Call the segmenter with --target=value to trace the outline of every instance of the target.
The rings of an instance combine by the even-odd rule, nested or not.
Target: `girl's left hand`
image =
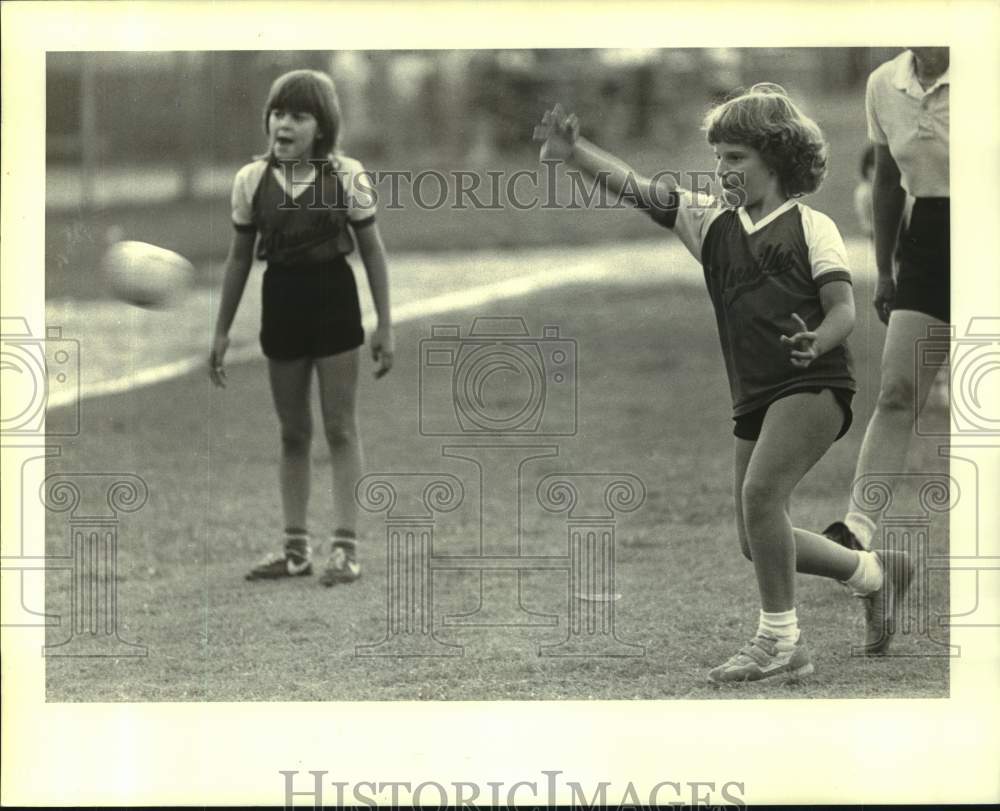
[[[226,375],[224,363],[224,359],[230,343],[230,339],[225,335],[214,335],[208,363],[210,379],[214,385],[221,388],[225,388],[226,384]]]
[[[580,131],[580,123],[578,117],[574,114],[566,114],[561,105],[557,103],[552,109],[544,113],[541,123],[534,128],[533,140],[542,144],[540,155],[540,160],[568,160],[573,153]]]
[[[790,337],[783,334],[780,338],[782,344],[793,347],[790,352],[790,360],[793,366],[800,368],[807,368],[819,355],[817,347],[817,334],[809,330],[805,322],[796,312],[792,314],[800,330]]]
[[[386,375],[392,368],[394,360],[394,335],[391,325],[380,325],[376,329],[372,337],[371,348],[373,359],[378,366],[374,374],[375,378],[378,379]]]

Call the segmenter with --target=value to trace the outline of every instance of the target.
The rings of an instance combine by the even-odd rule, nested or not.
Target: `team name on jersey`
[[[720,288],[730,304],[745,293],[755,289],[769,280],[795,270],[797,266],[797,258],[794,250],[779,244],[766,244],[761,248],[759,260],[743,264],[735,264],[724,269],[720,279]]]

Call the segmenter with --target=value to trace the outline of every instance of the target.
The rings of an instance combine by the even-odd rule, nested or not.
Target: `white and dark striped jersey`
[[[293,184],[281,167],[265,159],[257,160],[241,168],[234,181],[232,196],[232,219],[235,229],[259,233],[257,256],[276,266],[322,264],[353,252],[354,244],[348,226],[356,230],[375,222],[375,191],[361,164],[354,159],[339,156],[316,162],[310,180]]]
[[[734,417],[746,414],[795,389],[823,386],[856,390],[848,347],[841,344],[818,358],[805,370],[791,365],[788,348],[779,341],[782,334],[791,336],[800,330],[791,314],[798,314],[812,331],[824,320],[819,292],[822,285],[835,281],[851,281],[844,244],[832,219],[792,199],[754,224],[743,208],[726,208],[714,197],[681,190],[673,192],[665,207],[651,209],[649,213],[659,224],[672,229],[703,267],[705,280],[714,308],[733,401]]]

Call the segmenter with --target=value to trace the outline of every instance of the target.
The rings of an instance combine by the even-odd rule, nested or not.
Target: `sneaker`
[[[867,551],[861,542],[846,524],[840,521],[836,521],[822,531],[822,535],[844,547],[850,550],[857,551]]]
[[[346,542],[334,540],[332,546],[331,554],[320,580],[323,585],[328,587],[340,584],[344,584],[353,582],[360,578],[361,574],[360,566],[356,559],[356,549],[353,541]]]
[[[862,598],[864,602],[866,630],[865,642],[863,650],[866,655],[883,655],[888,651],[895,629],[898,612],[914,574],[915,566],[907,552],[880,550],[874,553],[878,559],[883,571],[883,582],[881,588]]]
[[[726,662],[710,671],[708,675],[708,681],[713,684],[740,683],[760,680],[776,676],[784,675],[790,680],[813,673],[814,669],[809,652],[801,635],[792,650],[778,651],[776,638],[758,634],[754,639]]]
[[[309,549],[307,546],[303,553],[286,548],[281,555],[272,553],[266,556],[245,575],[245,580],[278,579],[300,576],[307,576],[312,574],[312,566]]]

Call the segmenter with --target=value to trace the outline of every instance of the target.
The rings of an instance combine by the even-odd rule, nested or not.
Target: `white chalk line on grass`
[[[393,322],[397,324],[444,313],[463,310],[507,299],[528,296],[543,290],[583,282],[598,282],[623,285],[649,283],[658,277],[645,273],[624,273],[620,266],[605,261],[595,262],[574,262],[571,268],[551,268],[492,283],[403,303],[393,309]],[[79,401],[118,394],[157,384],[205,368],[205,356],[192,356],[168,363],[146,368],[121,377],[82,385],[76,390],[53,392],[46,404],[49,410],[67,406]],[[257,344],[246,344],[232,349],[226,357],[229,365],[250,361],[261,357]],[[365,321],[365,327],[369,332],[374,326],[373,316],[369,314]],[[691,276],[692,283],[702,284],[700,276]]]

